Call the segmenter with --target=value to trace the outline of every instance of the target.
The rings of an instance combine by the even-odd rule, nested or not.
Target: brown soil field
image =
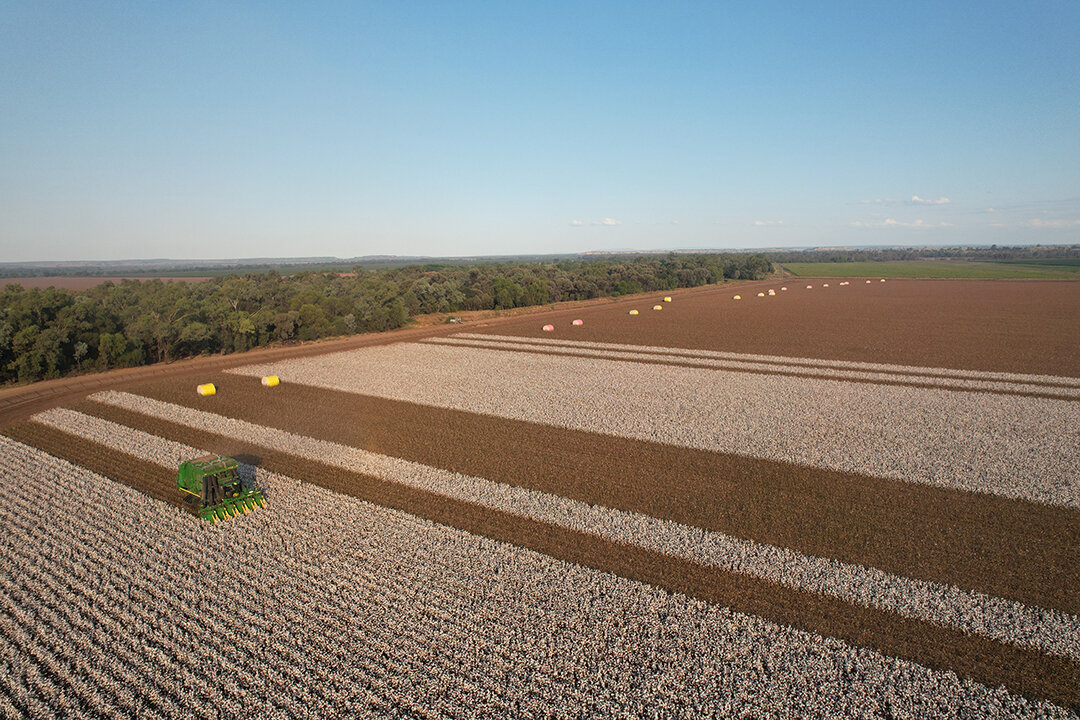
[[[538,551],[558,559],[609,572],[745,612],[911,660],[932,668],[951,670],[991,686],[1001,685],[1028,697],[1046,699],[1065,706],[1080,707],[1080,667],[1068,660],[878,610],[854,605],[815,593],[792,589],[736,572],[729,572],[490,509],[353,472],[261,446],[130,413],[110,416],[144,431],[213,452],[243,456],[269,470],[342,493],[501,541]],[[35,445],[43,435],[35,422],[4,431]],[[81,457],[92,456],[98,445],[72,437],[68,453]],[[148,474],[161,471],[145,462],[134,467]],[[110,478],[116,473],[99,463],[95,464]]]
[[[161,280],[167,282],[199,282],[212,279],[208,277],[134,276],[130,277],[122,276],[33,276],[31,277],[0,277],[0,288],[11,283],[18,284],[27,289],[53,287],[58,289],[77,290],[85,290],[109,281],[117,283],[123,280]]]
[[[286,383],[264,393],[257,378],[222,373],[207,378],[220,389],[213,397],[196,396],[187,380],[165,380],[132,388],[138,394],[456,472],[673,521],[811,554],[879,568],[904,576],[925,579],[1073,613],[1080,613],[1080,596],[1072,590],[1080,584],[1080,511],[1010,499],[628,439]],[[109,406],[88,403],[77,408],[134,426],[149,419]]]
[[[823,289],[821,280],[790,279],[786,281],[712,287],[695,293],[672,292],[673,303],[661,303],[662,295],[508,321],[476,332],[556,339],[724,351],[741,353],[935,367],[1080,377],[1080,283],[1073,281],[927,280],[891,279],[884,283],[853,279],[848,286],[838,286],[839,280],[828,281],[831,287]],[[777,289],[776,297],[756,298],[756,292],[769,287]],[[585,325],[573,328],[569,321],[580,317]],[[542,332],[545,323],[555,324],[555,332]],[[630,308],[640,309],[639,316],[627,315]],[[650,309],[657,302],[665,307],[659,312]]]

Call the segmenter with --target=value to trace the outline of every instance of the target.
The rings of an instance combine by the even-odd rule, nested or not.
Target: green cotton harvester
[[[236,459],[215,455],[210,455],[181,463],[178,470],[178,486],[180,490],[199,499],[200,503],[199,516],[213,523],[259,507],[265,507],[265,501],[261,491],[244,486],[237,473],[238,465]]]

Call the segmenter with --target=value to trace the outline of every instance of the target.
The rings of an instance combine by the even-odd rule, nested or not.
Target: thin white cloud
[[[1004,228],[1010,227],[1015,228],[1054,229],[1080,228],[1080,219],[1050,219],[1035,218],[1017,222],[992,222],[987,225],[991,227]]]
[[[614,226],[621,225],[621,222],[613,218],[605,218],[599,221],[593,221],[592,224],[595,225]]]
[[[872,222],[856,221],[850,224],[852,227],[863,228],[907,228],[922,229],[955,227],[952,223],[943,222],[939,223],[926,223],[921,219],[917,219],[911,222],[902,221],[892,218],[887,218],[883,221],[879,222]]]
[[[579,227],[584,225],[584,222],[578,219],[574,219],[569,222],[569,226]]]
[[[1039,228],[1057,228],[1080,227],[1080,219],[1062,219],[1046,220],[1037,218],[1030,220],[1025,224],[1030,227]]]
[[[671,224],[676,225],[678,225],[680,221],[676,219],[671,221]]]
[[[753,224],[755,226],[780,226],[784,224],[782,220],[755,220]]]
[[[923,198],[917,195],[912,195],[910,199],[906,199],[880,198],[863,202],[860,204],[873,204],[887,206],[930,206],[951,204],[951,200],[947,197],[942,196],[937,199],[933,199]]]

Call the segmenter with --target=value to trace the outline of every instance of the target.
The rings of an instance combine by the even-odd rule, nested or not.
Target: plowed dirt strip
[[[186,383],[172,382],[140,387],[141,395],[494,481],[654,517],[815,555],[1077,614],[1080,601],[1073,589],[1080,583],[1080,511],[958,491],[582,432],[463,412],[287,384],[265,393],[254,378],[225,375],[213,379],[224,390],[212,398],[195,397]],[[78,409],[136,427],[147,418],[87,402]]]
[[[185,502],[177,489],[175,471],[171,471],[132,455],[81,439],[50,426],[30,421],[4,429],[2,434],[23,443],[34,447],[140,491],[158,500],[166,502],[196,516],[193,506]]]
[[[86,691],[96,715],[141,706],[140,717],[156,717],[153,692],[182,699],[193,717],[510,717],[546,717],[929,716],[1076,718],[1076,713],[821,637],[442,526],[260,471],[259,477],[276,499],[266,510],[210,528],[135,492],[28,447],[0,438],[0,469],[16,490],[0,508],[0,578],[15,579],[24,595],[0,633],[0,649],[12,672],[0,674],[0,694],[52,717]],[[119,644],[137,650],[131,660],[108,662],[109,669],[153,681],[118,683],[96,671],[80,672],[64,642],[113,654]],[[59,611],[43,618],[20,610],[43,601]],[[85,622],[66,628],[62,607],[74,608]],[[75,507],[61,488],[65,481],[85,502]],[[111,627],[125,623],[135,643]]]
[[[735,285],[676,298],[659,313],[648,310],[653,302],[629,301],[608,306],[551,313],[542,318],[525,318],[491,327],[494,334],[602,342],[935,367],[1080,377],[1080,322],[1080,283],[1075,281],[895,280],[867,285],[854,279],[851,286],[823,288],[819,281],[790,278],[775,285],[777,297],[732,299],[741,289]],[[545,322],[556,325],[554,334],[541,331]],[[573,317],[585,320],[581,328],[569,325]],[[642,315],[629,317],[627,310],[637,306]],[[790,288],[780,293],[781,284]]]
[[[1080,464],[1080,403],[1034,398],[743,373],[433,345],[421,343],[373,348],[272,365],[242,367],[227,374],[254,376],[277,374],[282,381],[624,437],[925,484],[993,494],[1080,509],[1080,480],[1073,469]]]
[[[262,465],[325,487],[501,541],[533,549],[558,558],[688,594],[742,611],[871,647],[934,667],[950,669],[985,683],[1002,684],[1026,694],[1051,699],[1046,693],[1069,692],[1069,703],[1080,702],[1080,689],[1065,691],[1056,680],[1080,681],[1080,666],[1070,661],[968,635],[957,631],[791,589],[737,573],[727,572],[654,552],[481,507],[443,496],[352,473],[341,468],[263,447]],[[261,448],[170,422],[122,411],[111,417],[177,442],[223,453],[228,446],[258,456]],[[1018,677],[1010,664],[1019,662],[1024,669]],[[1055,693],[1054,702],[1067,702]]]
[[[438,338],[422,341],[427,344],[488,349],[497,351],[541,354],[559,357],[588,358],[612,360],[697,369],[714,369],[786,377],[798,377],[821,380],[841,380],[848,382],[934,389],[941,388],[959,392],[987,393],[1028,397],[1080,401],[1080,388],[1022,384],[948,378],[941,378],[801,368],[792,366],[785,367],[700,359],[681,359],[665,356],[602,350],[597,351],[563,346],[554,347],[514,343],[491,342],[452,338]]]

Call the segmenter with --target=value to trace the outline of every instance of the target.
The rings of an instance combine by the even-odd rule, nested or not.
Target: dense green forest
[[[416,314],[507,308],[696,286],[732,279],[759,279],[771,271],[771,262],[761,254],[670,255],[619,260],[484,264],[470,266],[422,265],[375,271],[356,268],[352,274],[309,272],[286,276],[275,271],[219,277],[200,282],[163,282],[159,280],[108,282],[87,290],[29,289],[10,283],[0,293],[0,382],[53,378],[80,371],[135,366],[209,353],[237,352],[276,342],[284,343],[402,327]]]

